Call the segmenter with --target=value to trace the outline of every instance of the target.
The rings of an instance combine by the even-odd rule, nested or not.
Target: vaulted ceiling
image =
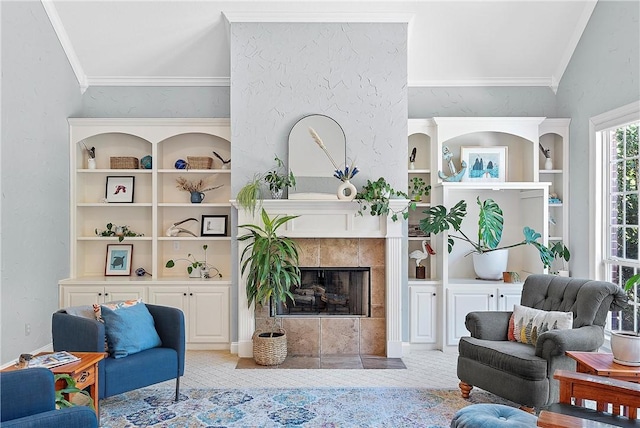
[[[408,82],[410,86],[557,86],[595,6],[596,0],[454,1],[288,1],[79,1],[41,0],[83,88],[94,85],[213,86],[229,85],[230,55],[227,16],[244,16],[255,22],[402,22],[409,21],[408,60]]]

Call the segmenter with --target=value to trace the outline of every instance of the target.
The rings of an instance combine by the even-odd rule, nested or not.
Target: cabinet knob
[[[187,296],[187,295],[186,291],[184,294],[183,292],[183,296]]]
[[[190,296],[193,296],[193,293],[189,293]]]
[[[494,294],[490,294],[490,297],[493,298],[494,296]]]
[[[101,294],[99,291],[98,296],[102,296],[102,292]]]
[[[500,298],[504,298],[504,295],[502,294],[501,293]]]
[[[106,292],[105,291],[105,296],[108,296],[110,294]]]
[[[432,296],[436,296],[436,293],[434,292],[433,291]]]

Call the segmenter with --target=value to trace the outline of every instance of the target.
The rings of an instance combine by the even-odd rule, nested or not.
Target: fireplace
[[[292,286],[290,290],[294,298],[287,300],[286,305],[282,304],[276,306],[275,311],[278,316],[337,316],[335,315],[369,317],[371,313],[371,302],[370,297],[371,291],[370,268],[366,267],[332,267],[306,268],[302,267],[300,287]]]

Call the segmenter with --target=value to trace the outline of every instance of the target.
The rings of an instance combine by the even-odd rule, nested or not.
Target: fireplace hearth
[[[301,282],[299,287],[291,286],[291,292],[294,297],[293,300],[287,299],[286,305],[282,304],[277,305],[275,309],[277,316],[354,316],[369,317],[371,313],[371,303],[370,299],[371,291],[370,268],[366,267],[333,267],[329,268],[317,267],[315,268],[300,268],[301,274]]]

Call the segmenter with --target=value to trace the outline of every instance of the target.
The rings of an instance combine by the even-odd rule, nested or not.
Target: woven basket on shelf
[[[209,157],[204,157],[188,156],[187,159],[188,167],[191,169],[211,169],[213,161],[213,158]]]
[[[110,157],[110,169],[139,169],[139,162],[138,158],[134,157]]]
[[[287,344],[286,331],[280,328],[273,333],[283,333],[279,336],[269,337],[261,337],[260,334],[268,334],[271,332],[262,332],[256,331],[253,336],[253,353],[255,362],[260,365],[269,366],[282,364],[285,360],[287,355]]]

